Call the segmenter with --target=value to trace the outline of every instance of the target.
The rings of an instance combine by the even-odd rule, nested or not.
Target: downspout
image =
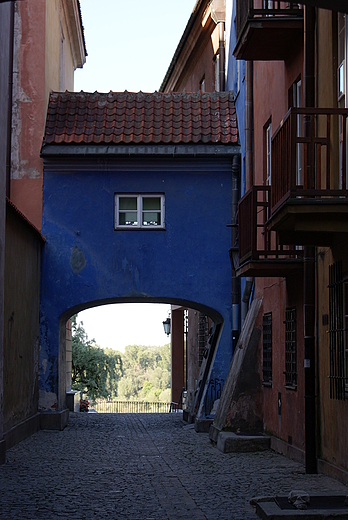
[[[236,248],[237,250],[238,234],[238,209],[240,177],[240,155],[234,155],[232,163],[232,238],[232,251]],[[231,262],[232,268],[232,330],[233,352],[239,339],[240,321],[240,280],[236,275],[236,269],[233,261]]]
[[[246,61],[245,64],[245,176],[246,192],[253,186],[253,61]],[[249,304],[250,296],[253,284],[253,278],[247,276],[242,298],[242,324],[243,324],[249,308]]]
[[[221,92],[225,91],[225,23],[220,21],[218,25],[219,31],[219,80],[220,90]]]
[[[246,61],[245,64],[245,168],[246,184],[245,191],[247,192],[253,184],[253,61]]]
[[[306,473],[311,474],[317,473],[316,427],[315,373],[316,368],[315,365],[315,246],[304,246],[304,341],[305,357],[304,361],[305,375],[305,457]],[[304,106],[310,108],[315,106],[315,7],[304,6]],[[305,135],[310,138],[310,115],[305,121]],[[307,175],[310,173],[311,161],[309,146],[306,159]]]
[[[12,136],[12,112],[13,90],[13,71],[14,49],[14,35],[15,1],[11,1],[10,6],[10,30],[9,53],[9,66],[8,89],[8,100],[7,129],[7,133],[6,140],[7,138],[6,161],[6,195],[10,200],[10,192],[11,170],[11,158]]]
[[[226,0],[211,0],[210,8],[211,10],[211,17],[218,27],[219,35],[219,89],[221,92],[225,91],[225,29],[226,7]]]

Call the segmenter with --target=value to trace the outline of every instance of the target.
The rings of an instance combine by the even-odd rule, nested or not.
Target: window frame
[[[164,193],[154,193],[115,193],[114,204],[115,209],[114,222],[114,229],[117,230],[165,230],[165,197]],[[149,198],[160,198],[160,219],[161,221],[159,225],[145,225],[143,222],[143,212],[150,211],[150,210],[143,210],[143,200]],[[137,212],[137,224],[120,224],[120,213],[121,211],[119,202],[121,198],[136,198],[137,202],[136,209],[131,211]]]

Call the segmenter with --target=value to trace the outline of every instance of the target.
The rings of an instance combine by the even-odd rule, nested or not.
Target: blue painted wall
[[[226,225],[231,222],[231,159],[168,159],[150,161],[129,159],[112,164],[104,160],[104,166],[73,167],[68,163],[54,167],[47,158],[44,165],[43,218],[42,232],[46,239],[42,262],[41,303],[40,409],[53,409],[57,406],[58,384],[59,321],[62,316],[66,319],[75,312],[98,303],[137,301],[188,302],[193,307],[205,306],[223,317],[224,323],[211,377],[225,379],[230,365],[232,353],[231,334],[231,268],[228,250],[231,244],[230,228]],[[165,193],[165,230],[140,230],[114,231],[114,194],[118,193]]]

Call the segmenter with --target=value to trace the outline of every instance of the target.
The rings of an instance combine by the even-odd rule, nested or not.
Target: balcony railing
[[[276,231],[268,231],[267,223],[270,213],[270,208],[271,186],[252,186],[239,202],[239,261],[241,265],[249,261],[257,261],[263,263],[270,261],[282,261],[292,259],[299,259],[303,256],[303,252],[301,248],[282,246],[278,243]]]
[[[347,182],[347,125],[348,109],[291,108],[287,113],[280,125],[272,137],[272,178],[271,215],[289,198],[307,199],[348,197]]]
[[[238,40],[247,22],[254,19],[265,18],[265,19],[294,18],[303,18],[303,12],[302,5],[294,2],[283,2],[272,0],[237,0],[237,16],[236,20],[237,30],[237,40]]]

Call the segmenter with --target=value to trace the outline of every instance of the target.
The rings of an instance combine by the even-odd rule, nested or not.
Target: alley
[[[197,434],[192,427],[182,421],[182,414],[71,414],[69,426],[63,432],[41,431],[7,452],[7,463],[0,467],[0,519],[52,519],[59,518],[72,520],[112,518],[118,520],[233,520],[257,519],[250,500],[253,496],[286,494],[292,489],[304,489],[310,492],[347,493],[347,487],[322,475],[306,475],[302,466],[272,452],[245,454],[222,454],[210,442],[207,434]]]

